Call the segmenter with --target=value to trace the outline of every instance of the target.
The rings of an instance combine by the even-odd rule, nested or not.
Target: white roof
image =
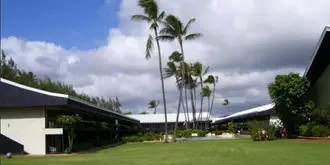
[[[27,90],[38,93],[50,96],[64,98],[73,100],[90,106],[93,107],[109,112],[116,114],[123,117],[135,120],[137,119],[131,118],[129,116],[123,115],[105,108],[97,106],[93,104],[76,98],[70,96],[66,94],[65,94],[50,92],[38,89],[27,86],[11,81],[10,81],[6,79],[0,78],[0,82],[2,82],[13,86]]]
[[[163,114],[134,114],[132,115],[127,115],[140,121],[140,123],[165,123],[165,115]],[[176,122],[177,113],[168,113],[167,116],[167,121],[170,123]],[[201,113],[202,121],[205,121],[209,113],[207,112],[203,112]],[[179,116],[179,122],[183,122],[185,121],[185,117],[184,113],[180,113]],[[192,113],[188,113],[189,117],[189,120],[192,121]],[[199,114],[200,113],[196,113],[196,118],[198,118]]]
[[[265,105],[253,108],[246,110],[241,111],[225,117],[218,120],[215,120],[215,122],[218,122],[223,120],[230,119],[236,117],[247,115],[255,113],[257,113],[269,110],[273,108],[274,106],[274,104],[269,104]]]

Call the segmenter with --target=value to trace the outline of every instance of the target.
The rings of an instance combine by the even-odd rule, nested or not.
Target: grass
[[[220,140],[218,141],[194,141],[171,144],[151,143],[131,144],[127,144],[92,153],[77,155],[54,157],[15,157],[12,159],[6,159],[2,158],[2,165],[106,165],[110,164],[117,165],[178,165],[217,165],[221,164],[226,165],[292,165],[296,164],[303,165],[322,165],[329,164],[330,160],[330,143],[306,142],[299,142],[288,140],[281,140],[266,142],[253,142],[249,140]]]

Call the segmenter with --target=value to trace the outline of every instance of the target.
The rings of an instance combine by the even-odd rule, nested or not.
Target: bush
[[[299,127],[299,131],[300,135],[305,136],[310,136],[310,128],[306,125],[302,125]]]
[[[235,123],[231,122],[229,122],[228,125],[228,131],[231,133],[235,133],[236,131],[236,127]]]
[[[313,135],[315,137],[325,137],[329,136],[329,132],[330,132],[328,127],[321,125],[317,125],[315,126],[311,129],[312,136]]]
[[[138,136],[128,136],[123,139],[124,141],[124,142],[128,143],[143,142],[143,138]]]
[[[275,127],[270,125],[268,121],[250,121],[247,123],[249,130],[249,132],[251,136],[254,141],[271,140],[275,140],[276,138],[275,133],[276,135],[276,129]],[[264,129],[267,133],[265,135],[261,133]]]
[[[225,132],[224,131],[218,130],[211,132],[214,133],[216,135],[221,135]]]
[[[148,141],[159,140],[161,137],[161,135],[159,134],[149,132],[149,133],[144,134],[142,137],[144,141]]]

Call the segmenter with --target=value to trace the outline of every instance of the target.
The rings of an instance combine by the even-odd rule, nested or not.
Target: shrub
[[[235,133],[236,131],[236,127],[235,123],[231,122],[229,122],[228,125],[228,131],[231,133]]]
[[[275,133],[276,135],[276,128],[274,126],[270,125],[268,121],[250,121],[247,123],[249,130],[249,132],[251,136],[254,141],[269,140],[275,140],[276,138]],[[261,133],[264,129],[267,133],[265,135]]]
[[[187,138],[191,137],[192,133],[198,133],[196,134],[200,137],[204,137],[207,133],[208,132],[204,130],[194,129],[196,130],[192,129],[187,129],[189,130],[177,130],[176,135],[176,136],[180,138],[181,137]]]
[[[299,131],[300,135],[305,136],[310,136],[310,128],[306,125],[302,125],[299,127]]]
[[[161,135],[159,134],[149,132],[149,133],[144,134],[142,137],[144,141],[148,141],[159,140],[161,137]]]
[[[143,142],[143,138],[138,136],[128,136],[124,138],[124,142],[129,143],[139,142]]]
[[[225,132],[224,131],[218,130],[211,132],[214,133],[216,135],[221,135]]]
[[[315,137],[325,137],[329,136],[329,132],[330,132],[328,127],[321,125],[317,125],[315,126],[311,129],[312,136],[313,135]]]

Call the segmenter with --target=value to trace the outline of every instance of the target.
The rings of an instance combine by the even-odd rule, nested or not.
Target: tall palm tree
[[[163,11],[159,13],[158,5],[155,0],[139,0],[137,5],[144,9],[144,14],[137,14],[132,16],[132,20],[144,22],[146,22],[150,24],[150,29],[154,31],[154,33],[158,50],[159,66],[159,70],[161,79],[161,83],[163,100],[164,111],[165,119],[165,137],[164,142],[167,143],[168,141],[168,132],[167,115],[166,100],[165,91],[162,68],[162,63],[160,47],[158,35],[158,25],[163,19],[165,15],[165,12]],[[146,59],[148,59],[151,57],[151,53],[153,46],[153,36],[149,35],[146,46]]]
[[[207,97],[208,99],[208,105],[207,112],[211,113],[209,112],[211,111],[210,108],[210,97],[212,92],[209,87],[210,86],[207,86],[203,87],[201,94],[203,97]],[[208,115],[206,118],[207,122],[208,120]]]
[[[218,76],[209,75],[208,78],[203,82],[205,83],[212,84],[213,86],[213,90],[212,94],[213,93],[211,106],[209,112],[209,117],[207,118],[210,118],[211,113],[212,113],[214,101],[215,98],[216,84],[218,81]]]
[[[185,80],[185,73],[184,58],[185,60],[183,45],[183,41],[186,40],[191,40],[196,39],[202,36],[202,34],[200,33],[196,33],[188,34],[188,30],[192,23],[196,21],[196,19],[194,18],[190,19],[186,25],[183,24],[180,19],[173,15],[168,15],[165,20],[165,26],[160,32],[160,34],[159,39],[163,41],[172,41],[176,39],[179,43],[181,51],[182,57],[182,61],[181,65],[182,69],[182,78],[184,82]],[[195,125],[196,119],[195,112],[193,110],[193,123],[195,129]],[[187,92],[185,87],[185,96],[187,108],[188,111],[187,96]]]
[[[228,110],[228,114],[229,112],[229,107],[230,103],[228,99],[224,99],[224,103],[223,101],[222,105],[227,106]]]
[[[192,69],[193,67],[193,76],[197,77],[199,79],[200,89],[202,90],[204,88],[203,81],[203,76],[207,74],[209,70],[209,65],[203,72],[203,66],[200,62],[196,62],[195,64],[194,62]],[[199,118],[202,118],[203,106],[203,102],[204,98],[202,94],[201,97],[201,101],[199,115],[197,121],[201,119]],[[198,125],[198,122],[197,123]]]
[[[152,113],[156,114],[156,110],[159,104],[159,99],[157,102],[154,100],[150,101],[148,104],[148,108],[150,109],[154,109],[154,112]]]

